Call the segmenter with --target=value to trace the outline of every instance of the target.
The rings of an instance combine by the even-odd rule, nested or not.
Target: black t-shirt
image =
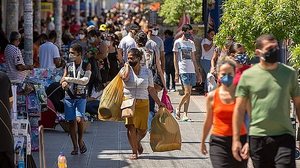
[[[10,114],[10,109],[9,98],[12,97],[11,85],[10,81],[8,77],[5,73],[1,72],[0,73],[0,82],[1,80],[0,87],[0,138],[1,136],[0,145],[0,152],[5,152],[13,150],[13,143],[12,130]]]

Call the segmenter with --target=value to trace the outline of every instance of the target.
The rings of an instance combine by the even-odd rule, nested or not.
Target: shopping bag
[[[173,108],[172,104],[170,100],[170,98],[167,94],[167,90],[164,90],[163,93],[161,101],[163,103],[167,106],[166,107],[171,114],[173,112]]]
[[[105,88],[103,91],[102,97],[101,97],[99,106],[98,111],[98,117],[100,120],[111,121],[118,121],[122,120],[121,117],[121,107],[120,109],[123,99],[123,82],[120,75],[118,74]]]
[[[152,149],[153,152],[160,152],[176,150],[180,150],[181,148],[181,136],[179,126],[177,122],[166,108],[160,108],[159,110],[153,119],[151,124],[150,141],[150,145]]]

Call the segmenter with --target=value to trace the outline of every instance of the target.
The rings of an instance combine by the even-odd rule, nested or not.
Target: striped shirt
[[[6,62],[7,70],[7,74],[10,80],[13,81],[23,82],[26,77],[27,73],[27,71],[18,71],[16,68],[17,65],[25,65],[24,62],[21,52],[19,48],[11,44],[8,44],[5,49],[4,53]]]
[[[154,87],[152,71],[145,66],[142,66],[140,70],[140,72],[137,76],[138,79],[134,79],[136,78],[134,73],[132,69],[130,70],[129,79],[128,81],[124,81],[124,97],[128,97],[130,98],[132,97],[138,99],[148,99],[148,87]],[[143,81],[140,83],[141,82],[136,82],[136,80]],[[120,70],[123,71],[124,69],[124,68]],[[139,85],[136,84],[139,83]]]

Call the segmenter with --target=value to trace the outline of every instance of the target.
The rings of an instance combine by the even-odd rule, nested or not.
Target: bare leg
[[[69,127],[71,139],[73,144],[73,152],[70,154],[75,154],[77,153],[78,155],[78,145],[77,141],[76,126],[76,121],[70,121],[69,123]]]
[[[86,151],[87,150],[83,140],[84,126],[85,121],[84,120],[83,118],[77,117],[78,133],[78,143],[80,150],[81,153],[85,153]]]
[[[186,100],[184,104],[184,115],[187,116],[189,104],[190,102],[190,98],[192,87],[190,86],[186,86],[185,89],[185,93],[187,96]]]
[[[143,153],[143,148],[141,144],[141,140],[146,136],[147,130],[143,130],[137,129],[137,133],[138,147],[138,153],[141,154]]]
[[[181,100],[178,107],[179,109],[179,113],[181,110],[182,104],[183,106],[190,97],[191,91],[191,86],[184,86],[184,95]],[[184,112],[186,112],[185,108],[184,107]]]
[[[135,125],[129,125],[127,126],[128,132],[128,139],[131,145],[132,149],[132,153],[133,153],[131,157],[129,158],[133,160],[137,159],[137,150],[138,146],[137,137],[137,131],[135,127],[133,126]]]

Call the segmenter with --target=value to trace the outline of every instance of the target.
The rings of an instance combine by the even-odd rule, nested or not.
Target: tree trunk
[[[90,17],[89,10],[89,1],[91,0],[86,0],[85,3],[85,13],[86,19],[89,15]]]
[[[57,44],[59,48],[60,49],[62,42],[61,43],[62,31],[62,0],[54,0],[54,16],[55,28],[57,35]]]
[[[95,16],[95,0],[91,0],[91,16]]]
[[[23,1],[24,3],[24,61],[26,65],[33,65],[33,7],[32,0],[25,0]]]
[[[80,25],[80,0],[76,0],[76,7],[75,5],[76,9],[76,15],[75,13],[76,19],[76,23]]]
[[[35,0],[34,13],[34,31],[37,31],[40,35],[41,31],[41,0]]]
[[[8,38],[10,34],[13,31],[18,31],[18,12],[19,0],[7,0],[6,13],[6,34]]]

